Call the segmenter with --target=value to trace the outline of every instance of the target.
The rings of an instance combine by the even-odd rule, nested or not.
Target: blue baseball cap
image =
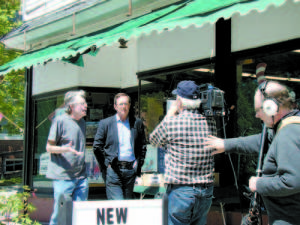
[[[178,89],[173,90],[171,94],[178,95],[183,98],[194,100],[196,100],[200,98],[199,91],[199,87],[194,81],[186,80],[178,83],[177,88]]]

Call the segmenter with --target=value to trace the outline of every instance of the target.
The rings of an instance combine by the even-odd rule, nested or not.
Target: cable
[[[234,184],[236,188],[239,199],[240,208],[242,216],[243,219],[243,210],[242,206],[241,195],[238,184],[238,180],[237,176],[235,172],[234,166],[232,161],[230,153],[227,153],[230,163],[233,173],[234,177]],[[225,120],[224,119],[225,115],[222,116],[223,129],[224,139],[228,138],[226,136],[225,124]]]
[[[237,180],[237,178],[234,167],[231,157],[230,153],[226,154],[228,155],[229,159],[233,172],[235,185],[237,190],[239,190]],[[225,127],[224,123],[225,125],[224,117],[222,117],[223,128],[224,136],[225,140],[226,138],[226,132]]]

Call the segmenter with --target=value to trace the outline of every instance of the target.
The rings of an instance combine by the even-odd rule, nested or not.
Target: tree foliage
[[[244,79],[240,82],[239,82],[237,91],[238,95],[237,106],[238,104],[237,113],[237,118],[238,132],[239,136],[246,136],[259,133],[262,131],[262,127],[261,123],[259,119],[255,117],[254,102],[254,97],[255,91],[258,86],[256,80],[250,79]],[[241,155],[239,164],[240,168],[239,175],[240,183],[248,185],[248,181],[250,177],[256,175],[255,170],[256,172],[257,155]]]
[[[6,34],[12,30],[14,28],[20,25],[21,22],[19,21],[18,20],[20,13],[20,0],[0,0],[0,36],[2,36]]]
[[[254,94],[257,87],[257,83],[255,80],[251,79],[243,79],[243,81],[239,83],[237,91],[238,95],[237,105],[238,105],[237,111],[237,115],[238,121],[237,119],[239,137],[240,136],[246,136],[250,134],[254,134],[262,132],[261,131],[261,124],[259,119],[255,118],[254,101]]]
[[[3,116],[1,122],[1,132],[7,132],[11,134],[20,134],[20,130],[24,128],[24,86],[25,82],[24,75],[24,71],[15,71],[8,74],[4,75],[0,77],[0,112]],[[18,20],[20,12],[20,0],[0,0],[0,36],[4,36],[13,29],[20,25],[22,23]],[[0,46],[0,66],[10,61],[19,56],[22,52],[9,49],[5,49],[5,47],[2,43]]]

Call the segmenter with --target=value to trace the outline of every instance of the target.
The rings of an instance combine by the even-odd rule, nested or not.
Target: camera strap
[[[284,127],[289,124],[298,124],[296,123],[300,124],[300,116],[293,116],[286,118],[280,122],[280,125],[279,123],[277,131],[276,133],[277,133]]]

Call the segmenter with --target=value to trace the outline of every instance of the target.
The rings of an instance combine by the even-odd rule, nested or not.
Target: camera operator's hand
[[[219,153],[223,153],[225,150],[224,144],[224,140],[220,138],[213,136],[209,135],[208,138],[204,139],[206,140],[205,143],[204,142],[206,148],[212,148],[212,155],[219,154]]]

